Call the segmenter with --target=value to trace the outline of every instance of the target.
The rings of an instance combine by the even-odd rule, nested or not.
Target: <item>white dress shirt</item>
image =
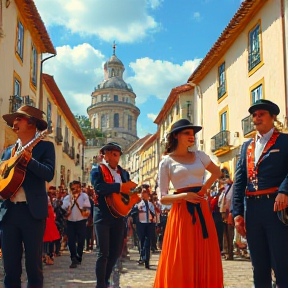
[[[115,183],[122,183],[121,175],[117,172],[117,168],[115,169],[111,168],[108,164],[107,166],[111,173],[113,177]]]
[[[86,219],[87,219],[87,217],[83,217],[79,209],[76,204],[72,207],[71,213],[66,220],[74,222],[79,221]],[[88,195],[86,193],[80,192],[80,196],[78,197],[77,202],[80,208],[81,209],[85,207],[90,208],[91,206]],[[69,193],[63,200],[62,209],[66,210],[74,204],[74,198]]]
[[[257,139],[255,145],[255,165],[256,165],[265,147],[272,135],[274,131],[274,126],[270,131],[263,135],[261,135],[258,131],[256,137]]]
[[[140,200],[142,201],[135,205],[139,206],[138,207],[139,213],[139,222],[144,223],[149,223],[153,222],[153,217],[151,213],[152,212],[155,216],[155,212],[154,205],[149,201],[148,200],[149,212],[149,222],[147,222],[146,206],[144,200]]]

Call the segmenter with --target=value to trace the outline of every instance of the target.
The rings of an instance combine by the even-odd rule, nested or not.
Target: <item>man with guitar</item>
[[[4,269],[5,273],[4,284],[6,288],[21,288],[21,280],[22,266],[21,262],[24,245],[25,249],[25,260],[28,283],[28,287],[43,288],[42,249],[42,245],[45,228],[46,219],[48,215],[48,200],[46,192],[46,181],[49,182],[53,179],[55,166],[55,152],[53,143],[48,141],[41,141],[35,135],[37,131],[44,131],[47,127],[47,123],[44,112],[32,106],[24,105],[19,108],[15,113],[3,115],[2,117],[18,136],[16,144],[9,147],[4,151],[1,160],[1,167],[5,166],[5,161],[13,160],[13,157],[19,153],[19,157],[15,157],[15,163],[10,165],[6,170],[5,174],[0,168],[0,185],[1,189],[0,196],[5,190],[4,183],[10,187],[6,180],[11,178],[10,182],[14,184],[19,183],[16,189],[10,193],[13,195],[4,201],[1,207],[2,246]],[[16,173],[18,168],[24,173]],[[11,165],[15,167],[10,170]],[[17,167],[20,163],[21,167]]]
[[[104,158],[107,164],[103,164],[103,163],[91,170],[91,181],[94,185],[95,191],[98,196],[98,206],[94,206],[94,220],[97,243],[97,255],[96,268],[97,288],[104,288],[109,287],[109,279],[114,265],[121,254],[124,235],[124,215],[117,214],[117,207],[113,206],[109,201],[115,197],[123,195],[123,207],[126,199],[130,200],[129,192],[138,185],[130,180],[129,173],[118,165],[122,151],[121,146],[114,142],[110,142],[103,146],[100,151]],[[114,201],[115,206],[118,201]],[[134,202],[131,207],[136,203]]]

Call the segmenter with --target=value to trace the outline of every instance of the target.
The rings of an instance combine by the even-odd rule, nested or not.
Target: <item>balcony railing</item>
[[[59,144],[63,142],[62,129],[61,127],[57,127],[56,129],[56,133],[55,140],[57,144]]]
[[[254,127],[252,115],[250,115],[241,120],[242,124],[242,128],[244,137],[254,131],[255,131],[255,128]]]
[[[225,130],[220,132],[211,138],[211,151],[213,152],[217,151],[221,149],[229,148],[230,146],[230,131]]]
[[[86,142],[86,146],[95,146],[102,147],[107,141],[106,137],[98,137],[91,139],[87,139]]]
[[[10,102],[9,113],[13,113],[17,111],[22,105],[26,105],[35,106],[34,103],[34,101],[28,96],[30,95],[25,96],[11,95],[9,99]]]

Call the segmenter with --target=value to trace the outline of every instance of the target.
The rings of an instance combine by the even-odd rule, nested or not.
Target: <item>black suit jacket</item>
[[[263,190],[274,187],[280,187],[276,193],[281,193],[288,194],[288,134],[280,133],[274,145],[270,147],[259,166],[258,171],[258,190]],[[233,210],[233,216],[235,217],[239,215],[244,216],[244,203],[245,193],[247,185],[248,180],[247,167],[247,149],[249,145],[252,140],[251,140],[244,143],[242,147],[239,160],[237,166],[235,174],[233,196],[232,202]]]
[[[119,219],[112,216],[108,208],[105,200],[105,196],[110,194],[114,192],[119,193],[120,191],[120,183],[106,183],[103,176],[101,168],[98,166],[94,168],[91,171],[90,178],[91,176],[91,182],[98,196],[98,206],[94,208],[94,222],[98,222],[97,223],[105,221],[111,221]],[[124,183],[130,181],[130,176],[128,172],[124,169],[118,165],[117,168],[120,172],[122,182]]]
[[[26,173],[22,186],[24,189],[29,209],[33,217],[37,219],[43,219],[47,218],[48,214],[48,203],[46,189],[46,181],[49,182],[54,178],[55,162],[55,154],[54,143],[47,141],[41,141],[36,144],[32,151],[32,158],[29,162],[27,166]],[[1,207],[1,211],[2,217],[5,217],[5,214],[10,205],[15,205],[8,199],[4,201]],[[3,153],[1,160],[6,160],[10,158],[13,145],[7,148]]]

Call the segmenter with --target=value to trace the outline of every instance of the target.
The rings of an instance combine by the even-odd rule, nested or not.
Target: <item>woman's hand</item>
[[[182,193],[183,195],[183,200],[185,200],[192,203],[199,203],[205,198],[202,196],[198,195],[198,193],[188,192],[186,193]]]

